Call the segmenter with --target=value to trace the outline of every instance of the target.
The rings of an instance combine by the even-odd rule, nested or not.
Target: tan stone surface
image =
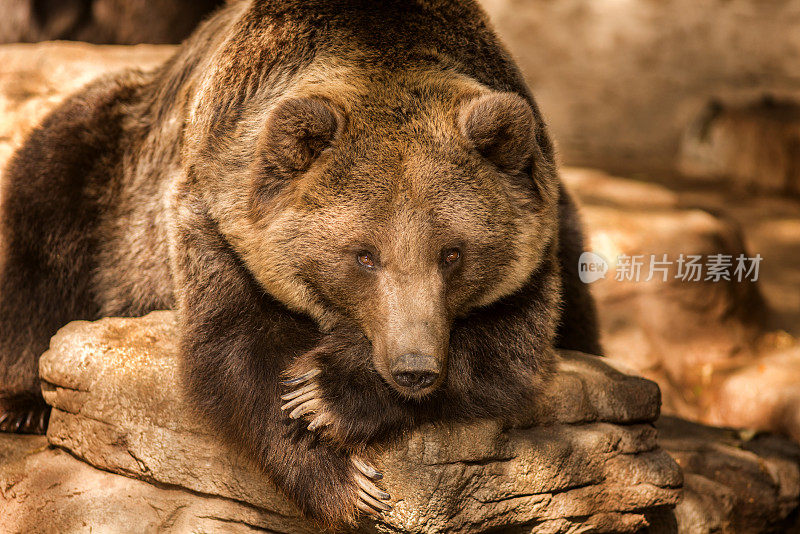
[[[101,534],[190,533],[250,534],[256,532],[306,532],[297,527],[296,521],[267,514],[248,505],[206,495],[197,494],[178,488],[159,486],[100,470],[78,460],[65,451],[49,447],[44,436],[14,436],[0,433],[0,531],[4,534]]]
[[[517,533],[632,532],[647,526],[653,532],[706,533],[796,531],[800,493],[800,447],[779,437],[702,426],[666,416],[658,420],[658,388],[651,382],[614,370],[622,364],[572,352],[562,353],[558,375],[535,408],[511,428],[489,421],[451,427],[425,427],[378,457],[395,509],[378,523],[365,522],[358,532],[513,532]],[[296,511],[248,461],[225,446],[183,402],[175,374],[175,324],[172,312],[155,312],[143,318],[71,323],[57,334],[41,363],[45,396],[55,408],[48,437],[0,436],[0,533],[157,532],[313,532]]]
[[[659,394],[654,383],[618,372],[598,359],[577,353],[563,353],[559,375],[531,414],[521,414],[519,428],[506,428],[498,422],[484,421],[460,427],[424,427],[378,457],[394,509],[376,525],[364,525],[365,531],[398,532],[481,532],[514,525],[537,524],[537,532],[575,532],[577,522],[594,524],[599,532],[630,532],[648,523],[646,513],[678,502],[681,474],[667,454],[658,447],[651,422],[657,417]],[[175,368],[175,326],[172,312],[157,312],[140,319],[104,319],[98,322],[73,322],[58,333],[40,363],[46,400],[55,407],[48,434],[49,443],[67,450],[94,467],[159,485],[251,504],[263,511],[265,525],[274,515],[284,523],[269,527],[280,532],[290,520],[301,531],[295,510],[248,461],[227,448],[182,401]]]

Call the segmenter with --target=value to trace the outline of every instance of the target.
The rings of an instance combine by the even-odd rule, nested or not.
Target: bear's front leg
[[[320,385],[316,380],[322,372],[320,368],[315,367],[296,378],[284,380],[281,384],[288,388],[294,388],[291,392],[281,396],[281,400],[286,402],[280,407],[294,420],[302,420],[306,416],[308,424],[307,430],[312,431],[327,428],[334,434],[341,425],[339,416],[324,399],[324,395]],[[357,507],[362,511],[369,514],[390,510],[390,506],[383,501],[390,499],[390,495],[376,486],[375,482],[382,479],[383,475],[360,456],[357,452],[350,450],[346,443],[339,441],[338,446],[349,453],[350,459],[357,472],[354,477],[359,487]],[[343,435],[334,435],[340,441]]]
[[[262,451],[262,463],[271,466],[272,478],[299,506],[304,513],[323,527],[339,528],[343,525],[355,526],[360,512],[375,517],[392,509],[386,501],[391,497],[376,485],[384,476],[358,455],[320,443],[315,436],[297,428],[301,432],[291,432],[292,437],[285,441],[283,437],[272,436],[272,446]]]
[[[184,379],[196,404],[218,431],[234,443],[245,447],[278,487],[295,502],[303,513],[321,527],[332,528],[355,525],[360,511],[374,516],[391,509],[386,502],[390,497],[374,484],[383,477],[352,451],[322,442],[295,421],[287,421],[280,410],[280,392],[277,381],[278,369],[269,364],[281,362],[280,353],[291,349],[287,346],[254,336],[255,344],[241,337],[242,331],[236,332],[236,340],[227,337],[225,332],[211,330],[212,337],[217,340],[197,338],[201,345],[184,353],[188,358],[183,364]],[[278,320],[271,328],[292,332],[293,327]],[[184,333],[193,336],[200,333],[190,328]],[[225,350],[232,345],[243,352]],[[275,352],[268,351],[267,346],[274,347]]]
[[[388,495],[374,485],[381,475],[353,453],[365,450],[359,444],[349,447],[336,447],[324,442],[295,421],[287,420],[281,409],[281,374],[295,358],[309,352],[322,337],[313,321],[292,313],[264,292],[200,208],[178,211],[180,224],[174,236],[173,265],[175,269],[181,330],[180,341],[181,370],[188,398],[216,429],[236,445],[244,448],[277,486],[311,519],[323,528],[354,525],[360,512],[376,514],[389,510]]]
[[[328,436],[338,441],[336,447],[349,455],[350,460],[356,471],[354,478],[359,488],[356,504],[359,510],[370,515],[375,515],[392,508],[385,501],[391,499],[390,495],[379,488],[375,483],[383,478],[383,474],[363,459],[361,454],[353,451],[347,451],[346,445],[340,441],[343,436],[337,429],[341,426],[339,417],[324,400],[320,385],[314,380],[322,372],[317,367],[296,378],[285,380],[282,385],[296,388],[291,392],[280,397],[285,402],[280,409],[286,411],[291,419],[302,421],[305,416],[309,419],[307,429],[312,432],[318,429],[328,431]]]

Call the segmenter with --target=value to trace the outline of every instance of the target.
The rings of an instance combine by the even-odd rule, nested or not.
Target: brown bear
[[[212,425],[247,452],[308,516],[326,527],[353,523],[359,514],[386,511],[388,496],[375,485],[380,476],[368,463],[369,448],[423,423],[513,416],[532,402],[552,368],[554,346],[599,353],[593,300],[576,275],[583,244],[576,212],[556,173],[554,150],[540,114],[520,74],[475,2],[468,0],[252,0],[231,3],[200,27],[169,62],[153,73],[129,72],[93,83],[52,113],[14,156],[5,178],[2,209],[3,264],[0,273],[0,428],[11,432],[43,431],[48,413],[39,393],[37,361],[55,330],[69,321],[176,307],[180,315],[182,372],[187,393]]]

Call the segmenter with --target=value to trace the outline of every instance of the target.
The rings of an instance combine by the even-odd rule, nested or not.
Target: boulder
[[[67,324],[54,338],[40,365],[45,399],[54,407],[46,442],[23,441],[25,450],[0,469],[0,488],[13,482],[13,491],[3,493],[6,504],[0,507],[0,524],[49,525],[58,532],[74,532],[85,528],[141,532],[156,528],[219,531],[229,526],[274,532],[314,532],[297,511],[245,457],[230,449],[183,400],[176,370],[176,325],[172,312],[156,312],[139,319],[112,319]],[[377,522],[366,521],[359,532],[494,532],[513,528],[541,532],[573,532],[590,527],[597,532],[633,532],[659,521],[679,501],[682,476],[679,467],[657,443],[652,423],[658,415],[659,393],[655,383],[619,372],[596,357],[566,351],[560,357],[558,374],[541,400],[512,427],[496,421],[478,421],[468,425],[423,427],[376,457],[395,508]],[[119,514],[103,514],[101,510],[118,508]]]
[[[246,534],[266,531],[256,526],[262,524],[260,511],[247,504],[213,496],[193,493],[185,489],[158,485],[104,471],[78,460],[66,451],[48,445],[46,437],[0,434],[0,530],[5,534],[74,534],[83,533],[136,534],[160,532],[184,533],[188,532]],[[271,532],[309,532],[296,527],[290,519]],[[281,524],[280,518],[275,517],[272,524]]]
[[[795,338],[800,338],[800,270],[797,266],[800,255],[800,199],[784,195],[768,194],[739,194],[730,186],[717,184],[709,186],[695,186],[675,190],[679,200],[679,207],[701,209],[733,222],[741,228],[747,251],[760,254],[764,259],[761,265],[758,287],[768,304],[768,328],[773,331],[784,331]]]
[[[768,532],[796,528],[800,495],[800,447],[778,437],[708,427],[669,417],[658,418],[659,393],[655,383],[622,372],[625,364],[567,351],[559,354],[558,373],[540,400],[511,425],[481,420],[468,425],[423,427],[380,453],[376,462],[383,471],[394,509],[377,521],[363,521],[358,533],[509,532],[519,533],[626,532]],[[172,312],[156,312],[142,318],[70,323],[53,338],[50,350],[42,357],[43,392],[53,409],[48,436],[0,436],[0,522],[8,532],[45,533],[109,532],[310,533],[315,531],[256,467],[208,428],[183,400],[176,370],[176,324]]]
[[[665,392],[665,409],[688,417],[697,413],[692,393],[714,366],[727,365],[732,359],[752,357],[765,327],[766,307],[756,282],[747,279],[705,280],[707,272],[703,271],[700,281],[689,281],[678,277],[678,258],[699,255],[704,265],[711,255],[722,254],[735,258],[742,254],[749,258],[738,224],[703,210],[682,208],[679,195],[660,185],[616,177],[591,169],[566,168],[561,172],[567,185],[578,198],[588,238],[587,248],[603,257],[610,267],[606,276],[592,283],[591,289],[597,301],[605,352],[660,383]],[[638,276],[623,276],[621,262],[638,255],[642,264]],[[655,270],[651,279],[649,267],[665,258],[668,262],[665,273]]]
[[[656,424],[659,434],[658,444],[667,450],[684,471],[684,496],[674,513],[678,532],[685,534],[782,532],[800,532],[798,517],[798,495],[800,491],[800,447],[789,440],[772,435],[706,426],[663,415]]]

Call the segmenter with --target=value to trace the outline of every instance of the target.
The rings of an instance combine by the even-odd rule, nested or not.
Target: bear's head
[[[539,141],[544,132],[528,99],[516,94],[494,91],[452,74],[418,72],[390,75],[347,74],[340,83],[332,82],[330,73],[290,88],[228,132],[226,163],[209,168],[211,158],[203,158],[206,175],[216,174],[207,187],[218,225],[254,277],[267,292],[293,310],[312,316],[325,331],[344,323],[358,328],[373,345],[373,367],[389,385],[408,398],[420,398],[435,390],[447,376],[449,334],[453,321],[519,290],[543,262],[557,237],[557,186],[552,158],[544,155]]]

